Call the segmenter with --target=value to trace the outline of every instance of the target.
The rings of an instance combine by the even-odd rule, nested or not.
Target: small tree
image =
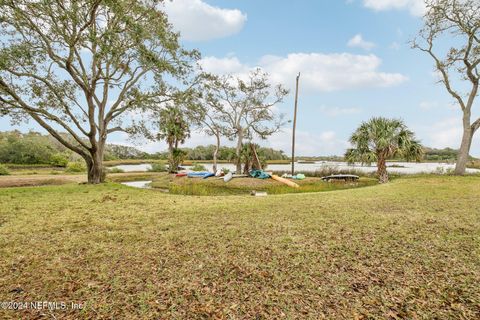
[[[111,133],[128,130],[131,120],[126,115],[169,99],[171,91],[163,80],[166,76],[182,81],[190,69],[191,60],[199,57],[197,53],[184,50],[179,44],[177,33],[173,32],[165,14],[158,9],[160,0],[118,0],[114,1],[98,0],[54,1],[8,0],[0,2],[0,114],[7,112],[16,120],[33,119],[63,145],[82,157],[88,166],[88,183],[101,183],[103,175],[103,159],[107,138]]]
[[[386,164],[387,159],[398,157],[404,158],[408,161],[414,159],[419,162],[423,156],[423,149],[419,142],[416,140],[413,132],[409,130],[401,120],[389,119],[379,117],[370,119],[368,122],[363,122],[357,130],[350,136],[350,141],[353,146],[352,149],[347,150],[345,157],[349,163],[359,162],[369,164],[373,162],[377,162],[377,173],[380,183],[384,183],[388,182],[388,176]]]
[[[253,169],[257,170],[260,169],[265,169],[267,165],[267,162],[265,157],[258,154],[257,150],[261,149],[259,145],[251,142],[247,142],[249,143],[244,144],[242,149],[241,156],[241,160],[243,164],[243,173],[248,174]]]
[[[206,75],[203,88],[206,99],[206,103],[212,107],[218,114],[218,118],[225,124],[225,135],[231,139],[236,139],[236,173],[241,173],[241,154],[244,139],[251,139],[255,136],[265,139],[279,130],[282,124],[282,116],[274,113],[273,108],[276,104],[281,103],[288,92],[281,84],[274,87],[269,83],[268,74],[259,69],[257,69],[249,73],[246,81],[239,76],[231,76],[233,75],[222,76]]]
[[[480,127],[480,117],[472,122],[472,108],[478,94],[480,74],[479,66],[480,62],[480,1],[476,0],[426,0],[427,10],[425,17],[425,24],[418,37],[413,42],[413,47],[427,53],[434,61],[436,69],[441,76],[440,82],[444,84],[447,91],[457,102],[463,114],[463,135],[456,162],[455,174],[462,175],[466,172],[466,167],[473,137],[475,133]],[[468,84],[468,90],[465,94],[461,93],[464,89],[461,84],[455,89],[455,75]],[[450,36],[451,48],[443,50],[442,36]]]
[[[159,118],[158,122],[159,132],[157,135],[157,140],[162,140],[167,143],[169,152],[169,170],[171,173],[176,172],[186,153],[179,149],[179,145],[183,144],[190,136],[190,130],[188,122],[184,114],[180,108],[175,106],[168,106],[159,112]]]
[[[210,85],[214,82],[214,76],[203,74],[198,78],[202,80],[208,79],[206,82],[200,81],[194,96],[190,94],[189,107],[187,109],[188,115],[192,122],[202,131],[208,135],[215,137],[216,141],[213,153],[213,172],[217,173],[217,166],[218,156],[221,145],[221,137],[227,135],[227,125],[226,121],[227,113],[222,103],[213,92],[213,90],[204,90],[206,87],[211,89]]]

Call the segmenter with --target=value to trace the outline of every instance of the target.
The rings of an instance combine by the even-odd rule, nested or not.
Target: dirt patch
[[[30,175],[28,176],[4,176],[0,177],[0,188],[15,187],[37,186],[48,185],[58,185],[70,183],[77,183],[86,182],[86,176],[82,175]]]

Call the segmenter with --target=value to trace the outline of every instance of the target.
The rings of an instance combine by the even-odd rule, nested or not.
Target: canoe
[[[223,176],[224,182],[229,182],[233,177],[233,176],[232,172],[227,173],[224,177]]]
[[[284,178],[280,177],[276,175],[272,175],[271,178],[277,181],[285,184],[291,187],[295,188],[299,188],[300,186],[294,182]]]
[[[191,172],[187,174],[188,177],[193,178],[202,178],[211,173],[209,172]]]
[[[355,181],[359,179],[359,176],[355,175],[345,174],[336,174],[338,175],[333,175],[327,176],[320,178],[324,181]]]

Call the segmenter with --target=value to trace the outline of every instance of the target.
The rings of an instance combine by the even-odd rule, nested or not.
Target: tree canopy
[[[101,183],[103,154],[108,135],[117,131],[126,131],[131,124],[124,115],[131,115],[175,98],[177,91],[171,84],[184,84],[191,69],[192,61],[198,58],[198,52],[185,50],[180,46],[177,33],[173,32],[165,14],[158,8],[161,1],[149,0],[142,1],[128,0],[108,1],[104,0],[55,1],[1,0],[0,5],[0,111],[7,112],[17,121],[33,119],[63,145],[81,156],[87,162],[89,183]],[[60,130],[67,132],[66,136],[60,134]]]
[[[223,123],[222,128],[228,138],[237,141],[236,151],[237,173],[241,173],[241,152],[244,139],[252,140],[255,136],[264,139],[278,131],[283,124],[283,115],[274,112],[273,107],[282,102],[286,95],[290,92],[280,84],[274,86],[270,83],[268,74],[258,68],[244,77],[240,76],[227,75],[223,76],[206,75],[203,85],[203,95],[204,103],[210,106],[217,114],[219,118]]]

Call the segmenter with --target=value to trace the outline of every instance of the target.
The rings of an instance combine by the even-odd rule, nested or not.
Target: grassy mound
[[[324,182],[319,178],[307,178],[304,180],[296,180],[294,181],[302,187],[296,189],[285,185],[272,179],[235,178],[226,184],[222,179],[215,178],[203,179],[199,178],[175,177],[172,175],[163,175],[155,178],[151,185],[153,188],[168,189],[170,193],[176,194],[189,195],[211,196],[218,195],[246,195],[251,193],[251,191],[263,191],[272,194],[300,193],[329,191],[361,187],[376,184],[376,180],[369,178],[361,178],[358,182],[352,183],[345,183],[341,182],[335,183]]]

